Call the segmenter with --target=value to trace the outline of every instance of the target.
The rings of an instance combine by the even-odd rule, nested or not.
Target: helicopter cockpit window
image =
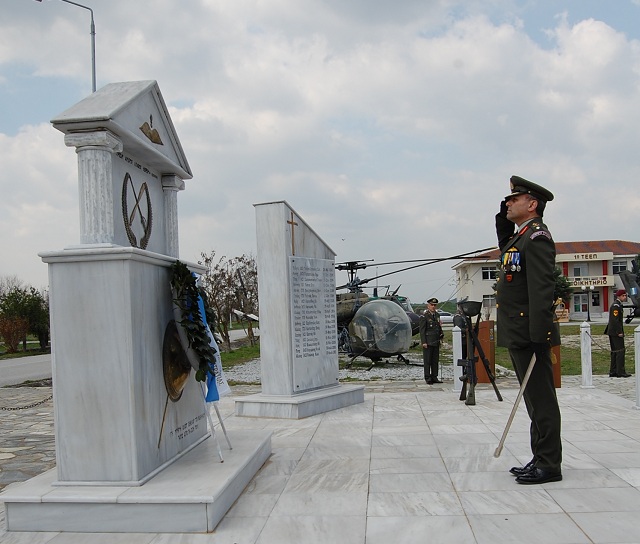
[[[407,298],[406,297],[402,303],[402,306],[404,310],[410,312],[414,312],[410,300]]]
[[[375,349],[384,353],[399,353],[407,350],[412,336],[411,324],[405,312],[401,306],[386,300],[373,300],[359,309],[349,326],[350,335],[353,343],[360,344],[367,349]]]

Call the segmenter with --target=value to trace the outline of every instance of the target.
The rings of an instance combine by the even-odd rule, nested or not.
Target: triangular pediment
[[[125,150],[156,169],[162,174],[174,173],[183,179],[190,179],[192,174],[156,80],[143,81],[123,82],[108,84],[57,116],[51,121],[55,128],[66,134],[96,130],[109,130],[122,140]]]

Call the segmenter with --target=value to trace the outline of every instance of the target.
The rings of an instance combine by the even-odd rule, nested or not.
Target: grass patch
[[[37,348],[28,348],[25,352],[21,349],[15,353],[7,353],[4,348],[4,346],[0,346],[0,360],[7,359],[12,359],[17,358],[28,357],[37,355],[48,354],[51,352],[50,348],[43,349]]]
[[[570,324],[560,326],[561,338],[560,357],[561,371],[562,375],[578,375],[582,374],[581,361],[580,338],[580,324]],[[608,337],[604,334],[605,324],[591,324],[592,366],[592,374],[597,375],[608,374],[610,365],[610,350]],[[626,363],[627,371],[633,368],[635,357],[635,347],[633,341],[633,332],[637,324],[633,324],[625,325]],[[507,349],[495,345],[495,364],[499,365],[508,369],[513,369]],[[452,328],[445,328],[445,347],[441,349],[441,356],[452,356]],[[421,348],[417,346],[411,350],[421,354]],[[490,359],[489,354],[485,355]]]
[[[227,369],[237,365],[245,363],[260,357],[260,349],[259,342],[252,346],[248,345],[239,346],[229,351],[221,351],[221,358],[223,369]]]
[[[563,375],[581,375],[580,330],[580,324],[569,324],[560,326],[562,342],[560,350],[561,360],[561,371]],[[592,350],[592,362],[593,374],[608,374],[610,362],[610,351],[608,337],[604,333],[605,324],[591,324]],[[253,346],[246,344],[237,345],[230,351],[221,351],[221,358],[224,370],[245,363],[260,357],[259,341]],[[633,341],[633,333],[637,324],[632,323],[625,326],[625,342],[627,346],[626,354],[627,372],[634,367],[635,347]],[[27,350],[9,354],[3,351],[4,346],[0,344],[0,360],[46,354],[50,353],[50,347],[44,350],[34,347]],[[495,363],[511,370],[512,366],[507,349],[495,346]],[[452,357],[452,331],[450,327],[445,327],[445,346],[440,350],[443,358]],[[357,358],[349,365],[354,369],[367,369],[371,363],[368,359]],[[421,347],[415,346],[410,351],[421,355]],[[340,368],[346,368],[347,362],[340,359]],[[390,362],[395,363],[394,358],[389,358]]]

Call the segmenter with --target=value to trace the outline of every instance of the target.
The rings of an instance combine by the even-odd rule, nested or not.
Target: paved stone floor
[[[469,542],[640,543],[640,411],[636,410],[636,378],[621,379],[593,376],[593,389],[582,389],[580,376],[565,377],[559,393],[564,422],[566,481],[542,486],[519,486],[486,466],[518,390],[515,379],[503,376],[496,381],[506,401],[498,404],[489,383],[478,385],[478,406],[466,407],[452,390],[452,381],[432,387],[421,381],[372,381],[365,383],[365,406],[342,409],[335,414],[314,416],[303,421],[260,420],[256,425],[274,430],[273,455],[213,534],[189,535],[126,535],[6,532],[4,506],[0,502],[0,544],[144,543],[167,544],[233,543],[344,542],[348,544],[387,542],[422,542],[433,530],[434,542]],[[56,465],[51,386],[0,388],[0,488],[31,478]],[[322,456],[322,448],[312,447],[323,427],[351,429],[353,436],[342,437],[356,445],[358,418],[362,418],[369,450],[365,482],[333,476],[330,483],[318,481],[309,488],[307,480],[345,470]],[[501,462],[501,471],[511,463],[527,461],[526,413],[514,422],[514,447]],[[484,451],[474,467],[456,465],[461,462],[456,448],[469,441]],[[359,448],[336,444],[343,464],[361,462]],[[254,418],[234,418],[232,398],[226,398],[220,405],[229,421]],[[259,386],[234,386],[235,397],[259,392]],[[505,538],[505,519],[512,519],[512,532]],[[468,420],[484,426],[485,435],[468,425]],[[336,506],[353,498],[359,506],[352,512],[353,505]],[[477,473],[473,484],[468,483],[465,471]],[[295,519],[283,516],[282,509],[297,513]],[[312,518],[309,510],[316,508],[319,518]],[[618,411],[627,424],[617,423]],[[573,489],[579,479],[583,491]],[[343,495],[332,495],[341,486]],[[434,453],[418,452],[433,447]],[[335,498],[336,508],[329,507]]]

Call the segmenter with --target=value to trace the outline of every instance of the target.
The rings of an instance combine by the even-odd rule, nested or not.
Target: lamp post
[[[587,293],[587,317],[586,321],[589,322],[591,321],[590,317],[591,295],[594,290],[594,286],[592,285],[588,287],[583,285],[581,288],[583,292]]]
[[[60,0],[63,2],[77,6],[89,10],[91,19],[90,22],[91,48],[92,72],[92,92],[96,92],[96,75],[95,52],[95,27],[93,11],[90,7],[74,2],[70,0]],[[43,0],[35,0],[41,2]]]

